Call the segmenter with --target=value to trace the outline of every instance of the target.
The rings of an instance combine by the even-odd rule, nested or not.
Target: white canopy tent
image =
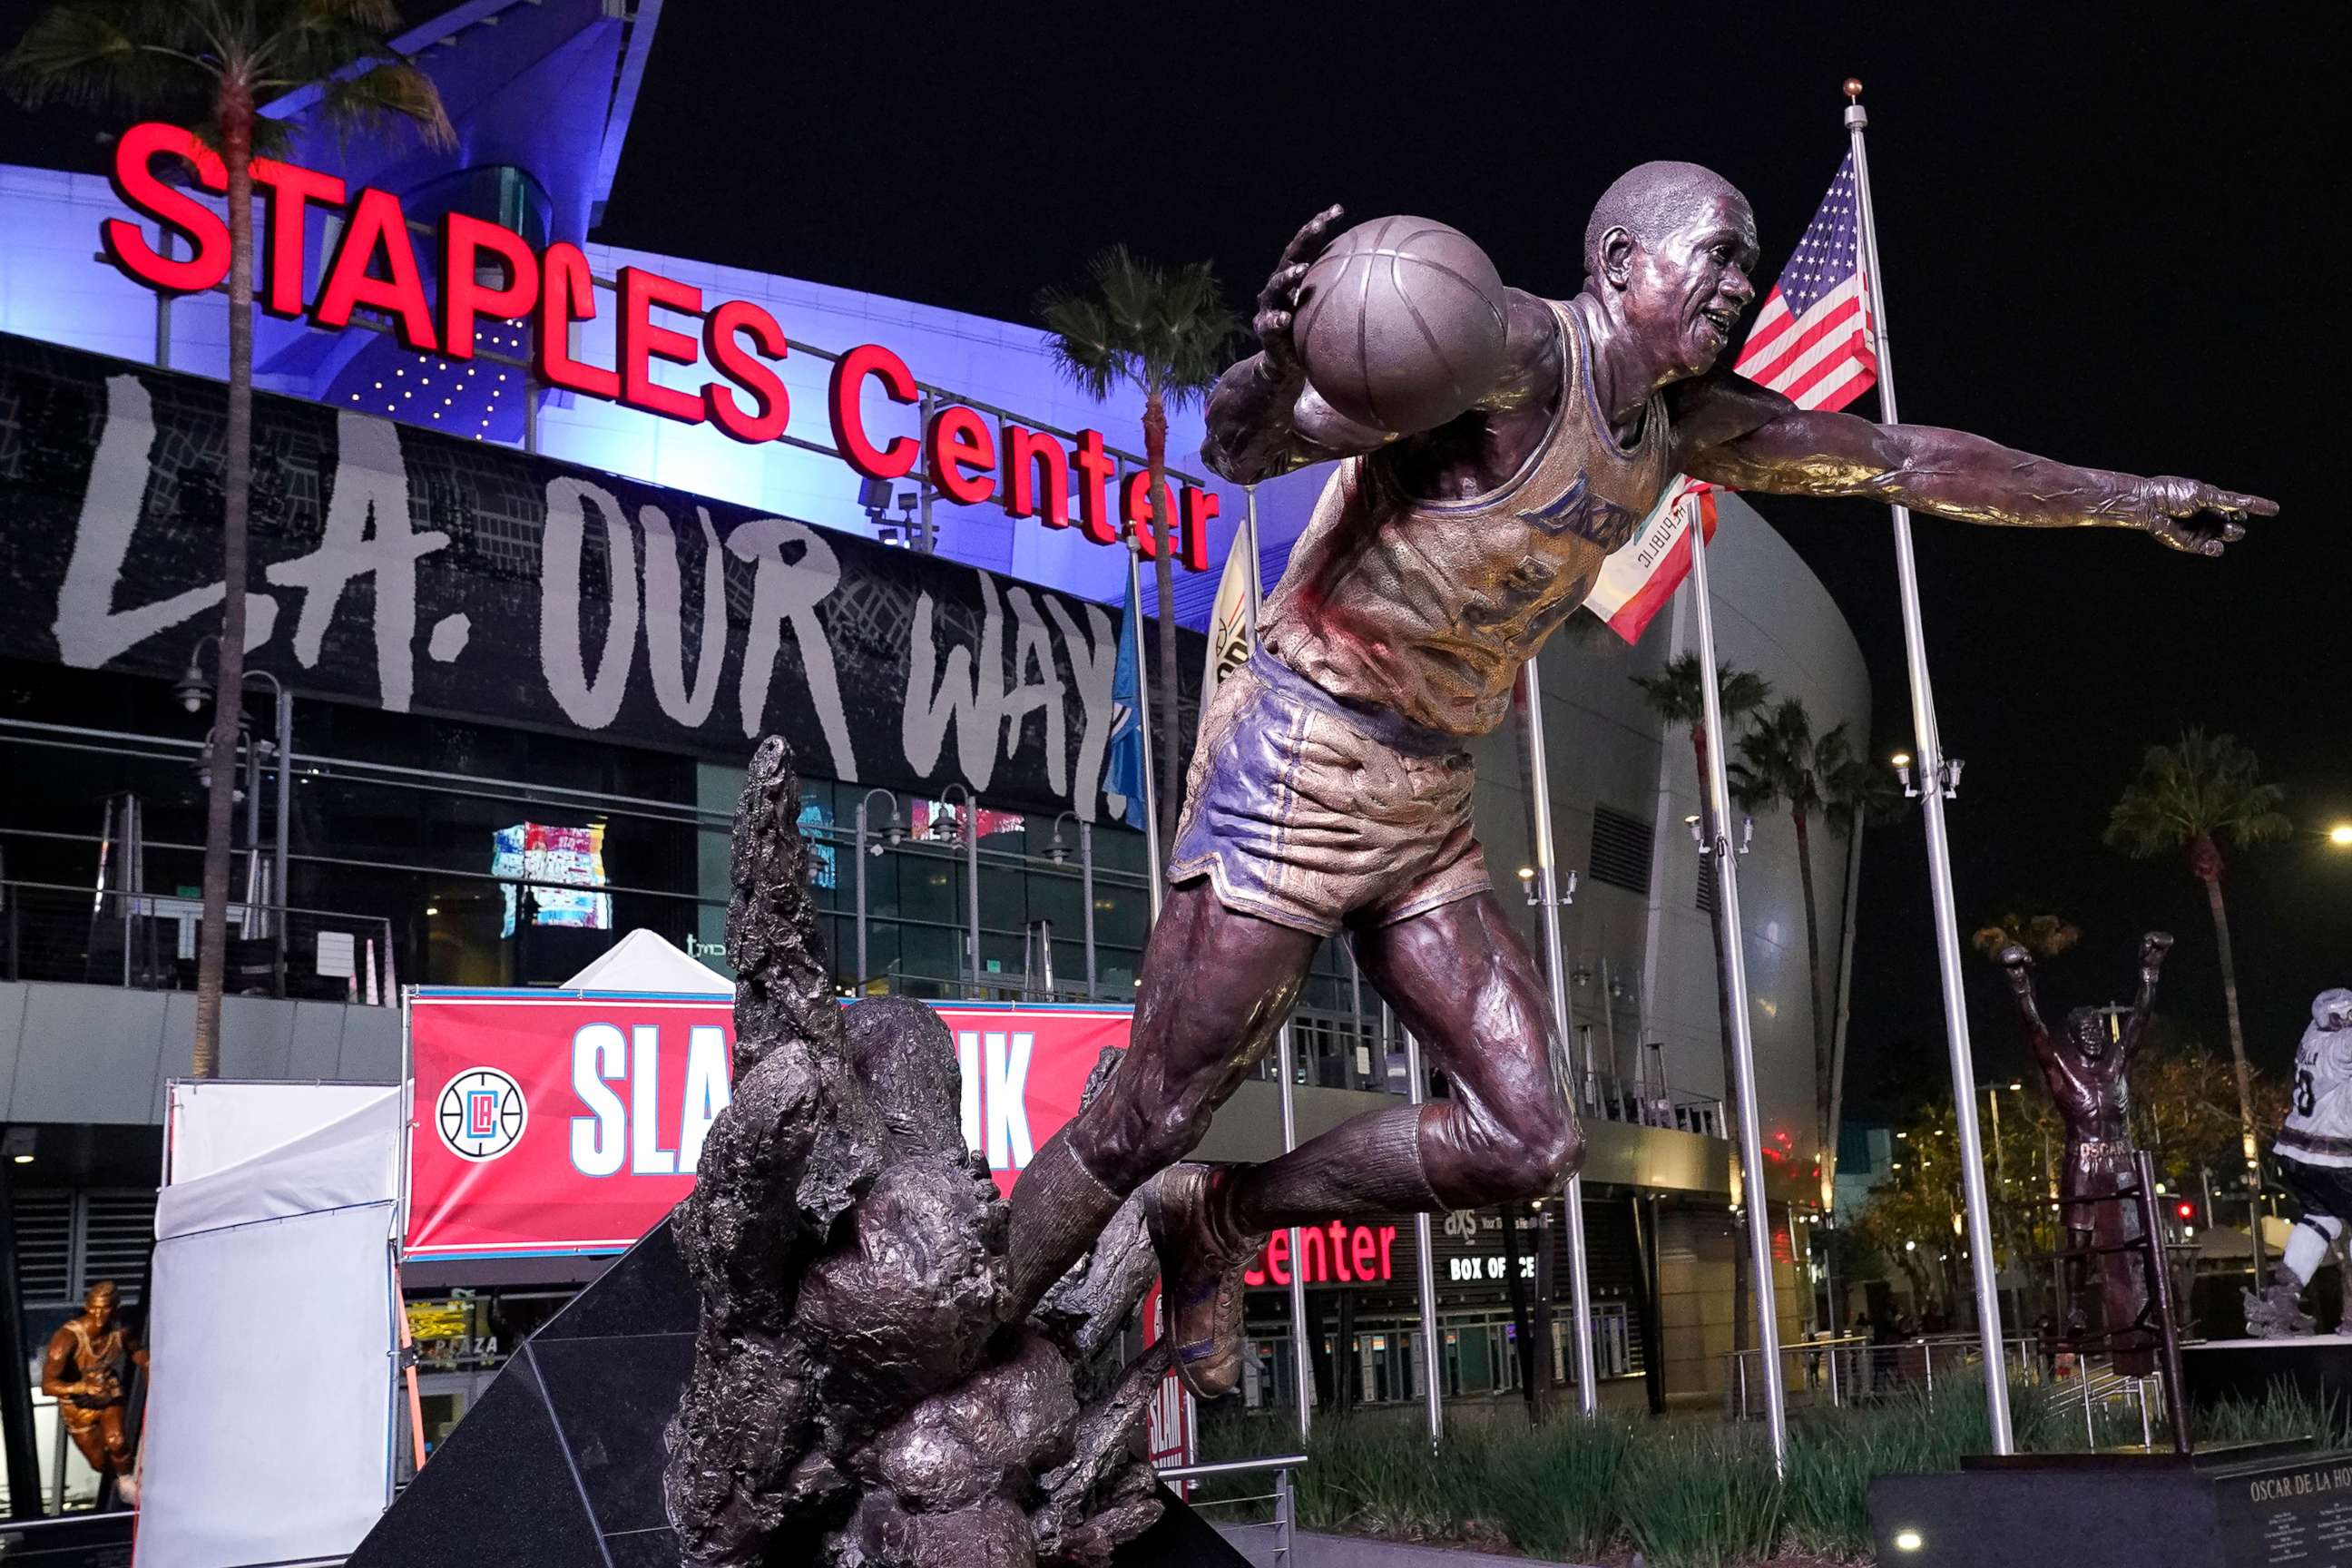
[[[389,1500],[399,1297],[393,1259],[398,1227],[403,1094],[399,1086],[177,1081],[169,1086],[165,1184],[159,1195],[141,1518],[133,1559],[139,1568],[236,1568],[338,1563],[362,1539]]]
[[[733,982],[693,958],[654,931],[641,928],[629,932],[563,984],[563,989],[644,994],[732,995]]]

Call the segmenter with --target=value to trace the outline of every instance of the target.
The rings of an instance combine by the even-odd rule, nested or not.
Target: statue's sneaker
[[[2243,1291],[2247,1334],[2255,1338],[2286,1338],[2310,1335],[2316,1331],[2316,1321],[2302,1308],[2300,1289],[2292,1285],[2273,1280],[2260,1291]]]
[[[1162,1269],[1162,1298],[1179,1378],[1198,1398],[1213,1400],[1231,1393],[1240,1382],[1244,1352],[1244,1272],[1265,1239],[1235,1234],[1222,1211],[1218,1189],[1223,1174],[1205,1165],[1188,1163],[1168,1167],[1143,1188],[1143,1213]]]

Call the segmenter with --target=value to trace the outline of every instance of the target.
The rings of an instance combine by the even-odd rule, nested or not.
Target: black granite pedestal
[[[655,1229],[525,1342],[347,1563],[346,1568],[415,1568],[427,1563],[497,1564],[499,1568],[677,1568],[681,1557],[662,1501],[663,1428],[676,1410],[692,1366],[697,1301],[665,1223]],[[1245,1560],[1172,1497],[1159,1525],[1117,1554],[1113,1568],[1245,1568]],[[788,1544],[781,1542],[770,1560],[778,1564],[799,1562]]]
[[[2333,1333],[2282,1339],[2244,1339],[2187,1343],[2182,1348],[2185,1382],[2192,1404],[2203,1408],[2223,1400],[2264,1401],[2273,1389],[2282,1389],[2309,1404],[2352,1407],[2352,1338]]]
[[[2167,1454],[2047,1455],[1975,1463],[1957,1473],[1881,1476],[1871,1486],[1870,1501],[1877,1558],[1883,1568],[2352,1568],[2352,1453],[2283,1452],[2277,1444],[2181,1458]]]

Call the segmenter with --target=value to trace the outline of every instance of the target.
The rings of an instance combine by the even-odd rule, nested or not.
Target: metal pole
[[[157,369],[171,369],[172,331],[171,327],[171,292],[159,289],[155,293],[154,327],[154,363]],[[167,260],[173,258],[175,247],[174,232],[168,225],[158,223],[156,252]]]
[[[1766,1177],[1760,1145],[1760,1122],[1735,848],[1729,831],[1731,805],[1725,754],[1728,741],[1722,716],[1709,593],[1705,528],[1696,523],[1687,532],[1692,545],[1691,591],[1696,610],[1704,716],[1708,736],[1706,793],[1717,892],[1716,918],[1722,925],[1727,998],[1725,1010],[1733,1030],[1737,1133],[1742,1163],[1759,1362],[1763,1376],[1767,1420],[1777,1470],[1785,1470],[1787,1435],[1784,1379],[1781,1366]]]
[[[1829,1146],[1822,1152],[1823,1169],[1829,1179],[1822,1195],[1823,1205],[1835,1217],[1834,1181],[1843,1110],[1843,1077],[1851,1011],[1851,992],[1856,930],[1861,846],[1864,822],[1857,811],[1850,826],[1837,996],[1834,1016],[1829,1126],[1825,1130]]]
[[[1298,1226],[1291,1226],[1286,1234],[1290,1258],[1290,1300],[1297,1429],[1302,1446],[1310,1439],[1312,1427],[1311,1355],[1306,1311],[1306,1292],[1301,1258],[1301,1234]],[[1293,1040],[1291,1026],[1286,1020],[1278,1029],[1276,1045],[1284,1151],[1286,1154],[1297,1147]]]
[[[975,799],[967,789],[965,795],[967,823],[965,836],[967,882],[967,903],[971,946],[971,994],[975,998],[982,994],[982,931],[979,909],[977,845],[979,807]]]
[[[290,789],[292,771],[293,696],[280,681],[276,691],[277,765],[275,796],[274,862],[272,871],[273,918],[275,995],[284,997],[287,972],[289,934],[286,929],[286,910],[290,904]]]
[[[1130,537],[1127,542],[1129,602],[1134,606],[1139,624],[1133,629],[1136,647],[1138,725],[1145,750],[1143,776],[1150,926],[1155,926],[1162,906],[1161,866],[1152,745],[1150,685],[1142,634],[1139,557],[1136,542]]]
[[[1041,918],[1037,923],[1037,935],[1042,950],[1042,965],[1045,999],[1051,1002],[1055,997],[1055,987],[1052,943],[1053,935],[1050,919]]]
[[[919,519],[918,550],[923,553],[935,553],[932,510],[933,486],[927,471],[919,490]],[[919,397],[919,416],[924,433],[929,431],[935,409],[935,399],[928,390]],[[1139,657],[1141,645],[1139,638]]]
[[[1432,1215],[1425,1211],[1414,1215],[1417,1253],[1417,1289],[1425,1370],[1424,1403],[1428,1436],[1433,1447],[1442,1439],[1444,1429],[1442,1383],[1443,1345],[1439,1342],[1433,1275]],[[1424,1102],[1425,1093],[1419,1044],[1409,1029],[1404,1034],[1409,1102],[1417,1106]]]
[[[1087,1000],[1092,1001],[1097,997],[1097,976],[1093,847],[1091,823],[1083,821],[1078,824],[1081,868],[1085,957]]]
[[[1564,969],[1548,773],[1548,752],[1542,721],[1539,658],[1523,664],[1519,677],[1525,717],[1522,737],[1530,791],[1529,814],[1533,828],[1532,852],[1539,893],[1545,975],[1552,1012],[1554,1093],[1565,1094],[1559,1057],[1567,1047],[1570,1014]],[[1596,1363],[1592,1337],[1591,1304],[1580,1173],[1570,1177],[1564,1190],[1565,1235],[1570,1260],[1570,1282],[1574,1319],[1571,1331],[1580,1412],[1589,1417],[1597,1412]]]
[[[857,804],[854,814],[855,916],[854,920],[856,966],[853,980],[857,993],[863,995],[868,971],[868,896],[866,858],[868,829],[867,800],[862,798]]]
[[[522,397],[524,421],[523,437],[523,450],[528,454],[537,454],[540,450],[540,417],[543,390],[532,378],[526,376]]]
[[[2006,1456],[2015,1451],[2008,1385],[2000,1351],[2003,1331],[1993,1256],[1987,1187],[1973,1091],[1975,1081],[1944,809],[1945,766],[1927,660],[1908,508],[1891,507],[1924,822],[1944,1001],[1972,1272],[1994,1453]],[[1870,325],[1877,357],[1877,387],[1885,423],[1898,421],[1865,146],[1866,110],[1855,100],[1845,110],[1861,226],[1862,259],[1869,299]]]

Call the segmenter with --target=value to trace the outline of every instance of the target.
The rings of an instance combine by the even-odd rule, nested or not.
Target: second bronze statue
[[[1320,213],[1292,239],[1258,300],[1259,352],[1224,374],[1211,400],[1205,461],[1244,484],[1320,461],[1338,464],[1260,623],[1263,646],[1243,676],[1222,684],[1205,716],[1168,869],[1173,891],[1145,952],[1129,1052],[1107,1091],[1042,1149],[1013,1194],[1011,1302],[1024,1313],[1086,1250],[1125,1196],[1140,1187],[1169,1287],[1181,1375],[1204,1398],[1229,1393],[1241,1377],[1241,1271],[1268,1229],[1372,1215],[1473,1207],[1553,1194],[1582,1158],[1538,966],[1493,891],[1472,824],[1469,742],[1502,722],[1518,670],[1585,597],[1604,562],[1679,473],[1759,492],[1874,498],[1973,522],[2030,527],[2128,527],[2197,555],[2216,555],[2272,502],[2192,481],[2069,467],[1958,432],[1801,409],[1724,363],[1739,317],[1755,300],[1756,225],[1747,200],[1722,177],[1692,163],[1651,163],[1612,184],[1581,227],[1582,289],[1565,301],[1507,289],[1505,353],[1491,384],[1402,400],[1433,421],[1414,429],[1380,429],[1342,416],[1308,383],[1291,335],[1301,285],[1340,214]],[[1178,1164],[1277,1033],[1320,942],[1339,934],[1453,1089],[1444,1100],[1367,1113],[1267,1163],[1215,1173]]]

